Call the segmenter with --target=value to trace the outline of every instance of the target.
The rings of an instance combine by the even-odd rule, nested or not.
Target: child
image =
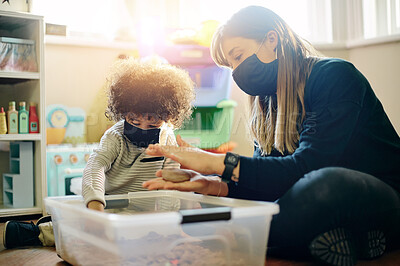
[[[176,145],[173,129],[180,127],[185,119],[191,116],[194,93],[194,85],[187,72],[171,65],[152,62],[142,63],[135,59],[130,58],[118,60],[113,66],[107,82],[108,98],[108,106],[106,112],[108,118],[117,122],[105,132],[98,147],[91,155],[83,173],[82,192],[86,206],[93,210],[103,211],[106,205],[104,194],[122,194],[134,191],[144,190],[141,183],[154,177],[156,171],[160,169],[180,168],[180,165],[169,159],[162,157],[152,157],[145,154],[146,147],[150,144],[158,143],[166,145]],[[6,223],[4,231],[4,244],[6,248],[10,248],[29,245],[42,245],[49,246],[54,245],[50,219],[40,219],[37,224],[12,221]]]
[[[150,158],[144,152],[145,148],[152,143],[169,144],[176,145],[176,143],[172,129],[180,127],[185,119],[191,116],[191,104],[194,98],[193,83],[186,72],[170,65],[157,63],[139,63],[133,59],[118,60],[115,65],[107,86],[109,89],[106,116],[111,119],[118,122],[105,133],[101,139],[99,148],[91,155],[83,175],[83,195],[88,208],[101,211],[105,207],[104,194],[121,194],[133,191],[143,190],[142,183],[154,177],[156,171],[162,168],[179,168],[178,164],[169,159],[159,158]]]

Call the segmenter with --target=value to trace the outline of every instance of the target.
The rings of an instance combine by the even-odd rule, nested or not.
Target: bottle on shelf
[[[7,128],[6,115],[3,107],[1,107],[0,112],[0,134],[6,134],[7,132]]]
[[[29,133],[39,133],[39,122],[36,109],[36,105],[34,102],[30,102],[29,113]]]
[[[15,101],[11,101],[10,103],[9,101],[9,108],[7,113],[8,129],[8,134],[18,134],[18,112],[15,107]]]
[[[26,104],[24,101],[20,101],[19,104],[18,116],[19,118],[18,122],[19,128],[19,134],[25,134],[29,133],[29,113],[26,109]]]

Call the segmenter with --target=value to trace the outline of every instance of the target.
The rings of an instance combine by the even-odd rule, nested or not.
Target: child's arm
[[[85,204],[88,208],[102,211],[105,206],[105,173],[110,169],[112,164],[118,156],[121,143],[121,139],[113,132],[107,131],[101,139],[99,147],[91,154],[83,173],[82,188],[82,193],[84,198]]]

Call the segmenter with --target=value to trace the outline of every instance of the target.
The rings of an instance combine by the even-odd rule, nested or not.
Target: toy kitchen
[[[46,109],[46,123],[47,145],[46,151],[47,177],[47,182],[48,196],[80,195],[81,191],[83,170],[93,149],[97,147],[96,143],[91,144],[85,143],[85,127],[86,115],[84,110],[79,108],[69,107],[61,105],[49,105]]]

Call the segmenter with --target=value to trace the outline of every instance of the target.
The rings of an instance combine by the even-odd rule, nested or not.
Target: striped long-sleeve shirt
[[[105,132],[98,147],[90,156],[83,173],[82,192],[86,205],[91,201],[96,200],[102,202],[105,206],[105,194],[124,194],[130,192],[145,190],[141,187],[143,182],[150,179],[155,178],[155,172],[162,168],[166,169],[179,168],[179,164],[167,158],[159,161],[141,162],[142,158],[151,157],[145,154],[145,148],[140,148],[132,144],[124,134],[124,120],[118,122]],[[170,145],[177,145],[173,130],[166,125],[161,127],[159,139],[159,144]]]

